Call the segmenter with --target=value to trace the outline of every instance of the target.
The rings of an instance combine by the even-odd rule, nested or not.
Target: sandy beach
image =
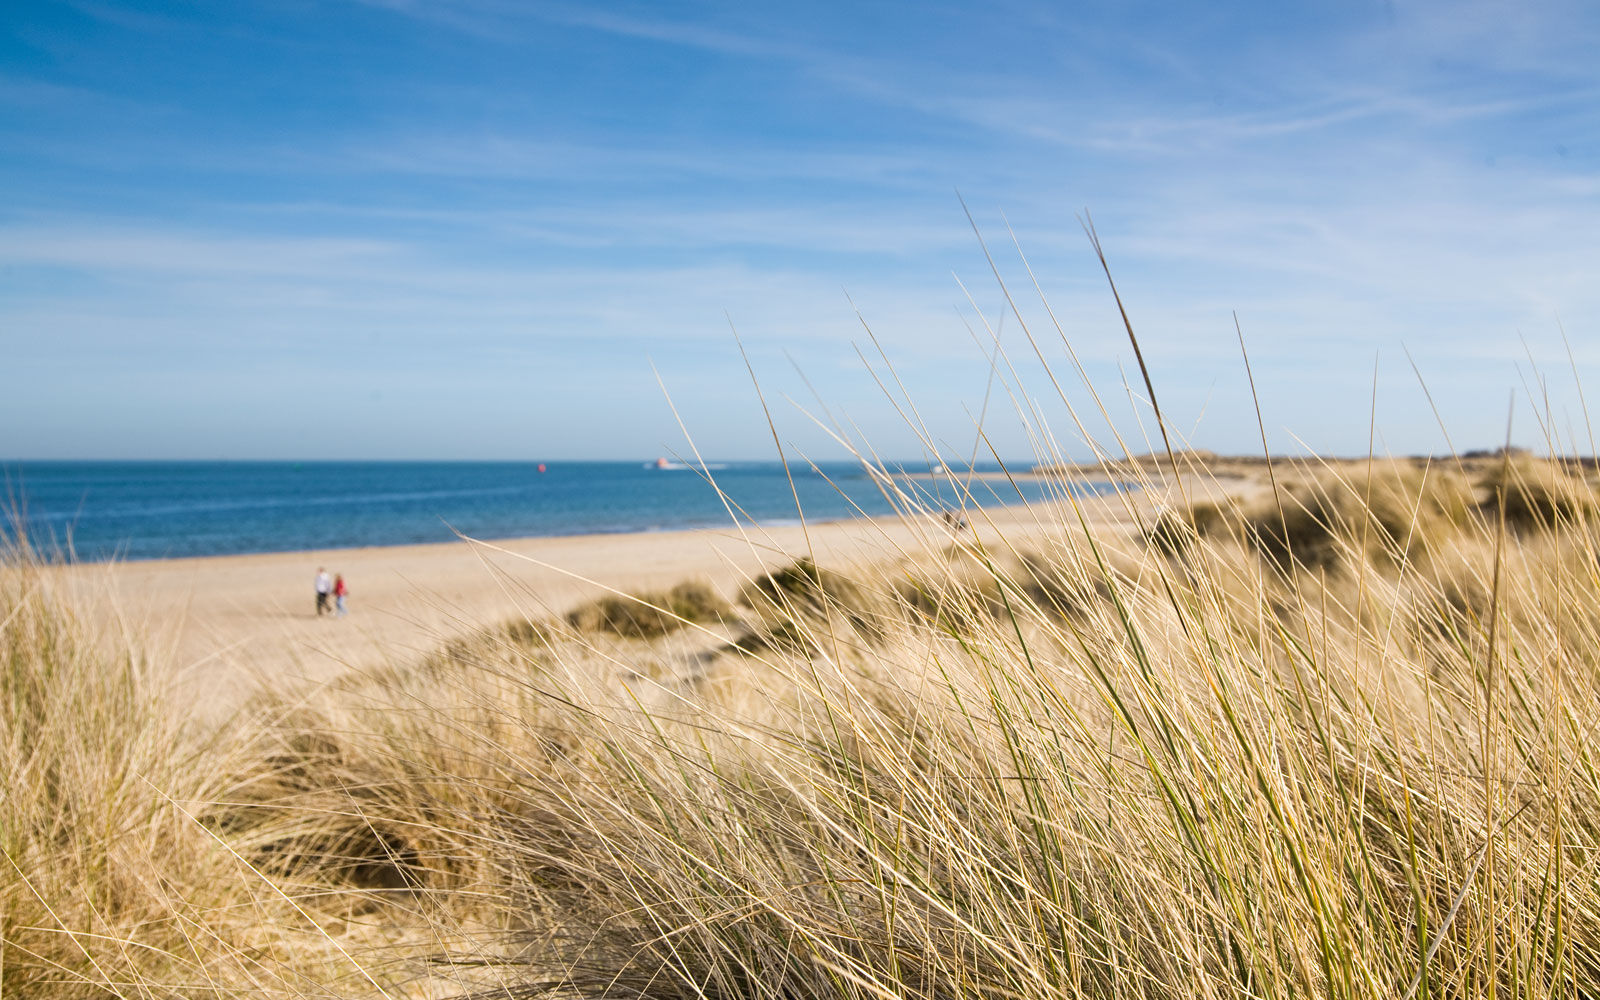
[[[863,519],[769,528],[596,535],[242,555],[63,567],[54,577],[92,608],[105,629],[133,632],[154,663],[175,665],[168,682],[177,701],[211,718],[241,703],[253,689],[323,683],[355,667],[408,662],[457,634],[520,616],[535,619],[558,614],[608,590],[631,592],[704,578],[729,596],[757,572],[809,554],[822,564],[840,568],[895,559],[950,543],[949,529],[937,517]],[[1041,523],[1072,523],[1035,505],[985,509],[974,516],[971,529],[987,541],[1027,539],[1042,532]],[[351,591],[347,618],[316,617],[313,577],[319,566],[344,575]],[[1149,496],[1130,494],[1080,499],[1092,519],[1102,524],[1131,523],[1136,506],[1153,502]]]

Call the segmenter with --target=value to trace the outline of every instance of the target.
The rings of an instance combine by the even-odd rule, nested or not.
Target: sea
[[[14,540],[21,527],[36,552],[83,561],[138,560],[452,541],[458,534],[481,539],[656,531],[733,526],[734,519],[768,525],[829,520],[894,513],[895,507],[880,484],[858,462],[792,466],[793,484],[779,461],[712,463],[703,468],[651,462],[255,461],[0,461],[6,509],[0,533]],[[987,506],[1039,500],[1062,487],[1035,481],[987,477],[971,479],[971,503]],[[960,492],[922,464],[895,468],[896,482],[920,497],[928,510],[961,506]],[[978,473],[996,473],[1000,466],[979,467]]]

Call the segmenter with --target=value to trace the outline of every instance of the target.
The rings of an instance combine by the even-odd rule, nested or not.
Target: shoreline
[[[554,617],[604,593],[666,589],[685,580],[701,578],[730,598],[751,578],[803,555],[835,569],[882,562],[948,546],[951,529],[933,514],[849,518],[798,524],[469,540],[50,566],[46,571],[53,584],[69,590],[104,634],[132,632],[158,667],[171,664],[166,696],[201,719],[216,719],[245,703],[258,687],[315,687],[354,669],[412,662],[462,633],[516,619]],[[1045,510],[1054,500],[968,509],[969,532],[986,541],[1027,539],[1059,526],[1059,519]],[[1130,510],[1161,502],[1147,492],[1110,490],[1086,497],[1083,506],[1093,521],[1108,527],[1131,524]],[[312,581],[319,566],[344,575],[351,592],[347,618],[316,617]]]

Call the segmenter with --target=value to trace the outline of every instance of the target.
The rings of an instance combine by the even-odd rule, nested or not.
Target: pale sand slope
[[[561,613],[609,588],[624,591],[664,588],[690,578],[708,579],[730,597],[755,573],[812,552],[822,565],[841,567],[881,561],[950,544],[949,529],[932,517],[848,521],[757,530],[717,530],[584,536],[299,552],[66,567],[55,578],[108,627],[132,631],[155,662],[174,664],[173,696],[211,718],[242,702],[258,684],[281,690],[287,685],[326,681],[355,666],[408,662],[454,635],[521,616],[539,618]],[[1045,533],[1044,524],[1075,524],[1071,509],[1061,503],[988,509],[975,514],[973,529],[987,542],[1024,540]],[[349,616],[339,620],[314,616],[313,576],[319,566],[344,575],[351,591]],[[1135,494],[1082,500],[1092,520],[1109,526],[1132,524],[1133,505],[1148,506],[1153,498]]]

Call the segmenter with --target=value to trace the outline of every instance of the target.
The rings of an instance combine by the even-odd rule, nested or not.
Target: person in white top
[[[324,568],[319,567],[315,580],[316,604],[316,613],[319,617],[328,611],[329,597],[333,587],[332,579]]]

